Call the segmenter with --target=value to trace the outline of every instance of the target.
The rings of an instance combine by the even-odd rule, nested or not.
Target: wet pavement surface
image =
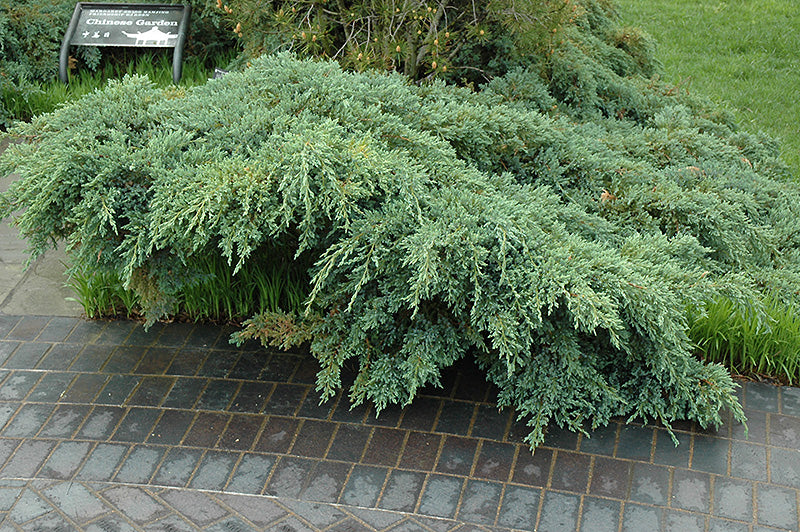
[[[676,425],[677,448],[664,428],[617,423],[584,437],[554,428],[534,455],[522,440],[527,432],[508,410],[497,411],[494,391],[468,362],[445,373],[442,388],[428,388],[409,408],[384,410],[377,419],[369,407],[352,408],[341,395],[321,405],[315,387],[316,361],[304,353],[271,352],[253,343],[237,348],[227,342],[232,328],[199,324],[157,324],[147,331],[133,321],[87,321],[80,318],[0,315],[0,530],[176,531],[193,530],[470,531],[474,530],[605,531],[739,531],[798,530],[798,498],[800,487],[800,389],[742,382],[741,398],[749,420],[749,434],[739,424],[728,424],[715,431],[703,431],[687,423]]]

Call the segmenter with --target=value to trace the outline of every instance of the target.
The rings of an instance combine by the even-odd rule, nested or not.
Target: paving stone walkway
[[[228,343],[230,328],[195,324],[157,324],[146,333],[138,322],[89,322],[78,318],[0,315],[0,530],[169,531],[214,530],[225,531],[409,531],[538,530],[542,532],[749,531],[798,530],[798,499],[800,491],[800,389],[745,382],[740,396],[749,418],[749,434],[738,424],[727,424],[718,431],[702,431],[688,423],[676,426],[677,448],[664,428],[616,423],[587,437],[552,429],[545,444],[532,455],[522,440],[526,432],[507,410],[499,411],[492,401],[495,392],[468,363],[445,373],[442,388],[429,388],[409,408],[385,411],[377,418],[369,408],[352,409],[342,396],[320,405],[314,389],[316,362],[306,354],[268,352],[253,343],[237,348]]]

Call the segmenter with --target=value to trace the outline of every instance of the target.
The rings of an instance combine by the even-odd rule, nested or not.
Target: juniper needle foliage
[[[411,402],[419,388],[438,381],[440,370],[463,357],[473,357],[499,389],[498,403],[515,408],[530,424],[529,444],[538,445],[549,422],[580,431],[606,424],[614,416],[663,421],[694,419],[703,427],[721,423],[721,409],[743,419],[729,374],[720,366],[695,359],[687,332],[687,307],[702,313],[705,302],[723,296],[744,308],[766,289],[797,302],[800,196],[769,140],[736,131],[726,116],[648,76],[638,57],[616,46],[612,27],[586,17],[551,60],[499,76],[479,91],[434,82],[418,85],[398,74],[345,72],[338,63],[277,55],[254,60],[250,68],[190,89],[159,89],[142,77],[130,77],[12,131],[30,142],[16,144],[0,160],[0,172],[17,171],[22,177],[2,198],[2,216],[27,207],[16,219],[36,255],[64,237],[76,265],[115,273],[137,293],[151,321],[172,308],[180,292],[200,282],[194,265],[210,255],[222,255],[237,271],[269,249],[308,267],[310,292],[301,314],[261,313],[248,320],[238,337],[284,346],[307,342],[321,365],[317,383],[323,399],[339,391],[343,365],[355,364],[359,372],[348,393],[353,403],[372,402],[378,407]],[[752,303],[754,317],[764,311]]]

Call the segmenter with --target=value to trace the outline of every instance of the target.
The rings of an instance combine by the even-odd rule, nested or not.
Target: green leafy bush
[[[589,30],[598,40],[611,45],[604,48],[606,62],[618,70],[652,69],[654,45],[641,31],[615,26],[610,3],[606,0],[497,0],[489,2],[477,2],[473,0],[412,0],[399,3],[392,0],[360,0],[355,2],[316,0],[265,1],[257,0],[217,0],[217,10],[241,41],[244,59],[281,51],[291,51],[303,57],[332,58],[347,68],[359,71],[367,69],[398,71],[415,80],[435,77],[459,83],[484,83],[517,67],[534,64],[544,72],[551,69],[551,56]],[[595,47],[597,42],[583,43]]]
[[[469,0],[413,0],[400,3],[386,0],[362,0],[354,2],[315,0],[276,1],[240,0],[217,0],[217,7],[242,42],[246,58],[279,51],[291,51],[309,56],[334,58],[350,69],[376,68],[401,71],[412,79],[433,76],[477,78],[485,81],[499,70],[507,70],[509,64],[518,64],[524,56],[543,51],[555,38],[562,23],[576,16],[581,6],[572,0],[502,0],[490,2],[476,2]]]
[[[588,112],[575,105],[575,113],[548,116],[539,111],[546,95],[554,98],[537,71],[514,71],[478,93],[437,83],[417,87],[398,75],[344,73],[336,63],[303,61],[285,55],[259,59],[248,69],[192,89],[160,89],[135,76],[13,130],[32,142],[16,145],[3,155],[0,172],[17,171],[23,177],[4,197],[3,215],[27,205],[17,222],[37,253],[55,239],[66,238],[75,264],[115,273],[137,293],[152,320],[173,309],[183,290],[200,282],[193,264],[204,257],[222,255],[238,270],[276,246],[310,267],[311,291],[303,315],[260,314],[249,321],[240,335],[284,345],[307,340],[322,366],[317,385],[325,398],[341,387],[340,370],[349,358],[361,368],[349,392],[353,402],[372,401],[379,407],[411,401],[420,387],[437,380],[440,369],[470,354],[498,387],[500,404],[512,406],[531,422],[530,444],[537,445],[549,421],[577,430],[600,425],[619,415],[659,420],[694,419],[704,426],[720,422],[720,407],[742,416],[725,369],[693,358],[685,309],[722,295],[762,315],[756,296],[763,286],[779,291],[784,300],[798,299],[798,186],[785,180],[771,144],[732,129],[724,117],[665,86],[639,78],[615,78],[620,88],[600,108],[630,107],[635,113]],[[635,94],[638,107],[622,99]]]

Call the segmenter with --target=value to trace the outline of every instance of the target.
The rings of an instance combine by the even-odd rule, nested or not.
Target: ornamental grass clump
[[[648,76],[640,55],[625,51],[623,38],[594,11],[571,28],[572,35],[543,62],[511,70],[476,91],[435,81],[419,84],[400,74],[346,72],[336,61],[303,60],[288,54],[255,58],[250,67],[199,87],[159,89],[145,78],[131,76],[11,131],[28,142],[14,144],[0,159],[0,173],[17,172],[22,177],[1,197],[0,216],[25,208],[16,220],[36,256],[58,239],[66,239],[74,270],[114,273],[135,295],[150,322],[172,313],[185,295],[210,280],[201,266],[212,257],[223,257],[232,278],[259,265],[295,268],[294,278],[307,280],[308,293],[300,311],[255,312],[234,340],[253,338],[282,347],[306,343],[321,365],[316,384],[323,400],[340,391],[344,365],[358,368],[348,392],[352,404],[408,404],[422,387],[439,382],[440,370],[467,356],[475,360],[498,389],[498,404],[514,408],[530,425],[529,444],[536,447],[550,422],[579,432],[607,424],[615,416],[662,422],[691,418],[704,427],[721,423],[724,410],[743,420],[729,372],[694,356],[688,317],[702,318],[707,302],[722,297],[758,320],[769,321],[761,295],[768,292],[796,306],[800,281],[800,193],[770,140],[738,131],[726,114]]]

